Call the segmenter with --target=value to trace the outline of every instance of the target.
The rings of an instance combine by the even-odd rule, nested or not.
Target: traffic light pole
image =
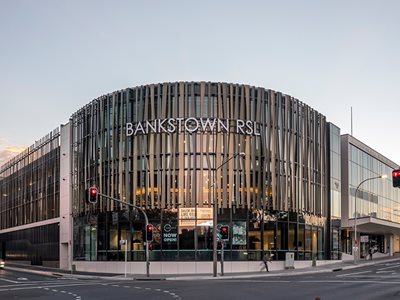
[[[98,192],[97,194],[100,196],[119,203],[129,206],[129,207],[138,209],[144,216],[145,220],[145,229],[149,225],[148,218],[145,212],[142,208],[139,207],[134,205],[109,196]],[[150,277],[150,270],[149,251],[149,243],[146,239],[146,276],[149,277]]]
[[[224,276],[224,253],[225,241],[223,240],[221,240],[221,276]]]
[[[354,200],[355,211],[354,220],[354,243],[353,252],[354,260],[354,264],[357,264],[357,261],[359,253],[360,246],[361,246],[357,239],[357,195],[358,191],[362,184],[368,181],[383,178],[383,179],[387,178],[387,175],[384,174],[379,176],[368,178],[360,182],[355,191]]]
[[[216,188],[215,187],[217,182],[216,178],[217,172],[220,168],[226,164],[231,160],[235,158],[240,155],[241,157],[245,157],[245,153],[244,152],[240,152],[235,154],[231,157],[225,161],[214,170],[214,175],[213,182],[211,186],[213,188],[212,192],[213,200],[213,250],[213,277],[217,277],[217,263],[218,259],[217,254],[217,222],[218,208],[218,204],[216,192]],[[223,269],[222,272],[223,274]]]

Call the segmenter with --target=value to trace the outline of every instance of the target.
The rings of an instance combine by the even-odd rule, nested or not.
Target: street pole
[[[127,276],[127,256],[128,240],[125,240],[125,279]]]
[[[213,188],[213,196],[214,200],[213,207],[213,277],[217,277],[217,205],[215,191],[215,181],[212,186]]]
[[[213,277],[217,277],[217,260],[218,262],[217,255],[217,219],[218,205],[215,186],[217,182],[215,177],[216,177],[217,170],[218,170],[227,163],[231,160],[235,158],[240,155],[240,156],[245,157],[245,153],[243,152],[239,152],[241,153],[237,153],[230,158],[228,159],[219,166],[214,170],[214,181],[212,185],[213,191],[213,198],[214,196],[213,205]]]
[[[125,279],[127,276],[127,240],[120,240],[120,244],[121,246],[125,244],[125,256],[124,271]]]
[[[115,201],[122,204],[129,206],[129,207],[138,209],[144,216],[145,220],[145,230],[149,224],[147,215],[143,209],[139,207],[134,205],[109,196],[98,192],[97,194],[110,200]],[[146,242],[146,276],[149,277],[150,277],[150,270],[149,251],[149,246],[147,240]]]
[[[224,246],[225,244],[223,240],[221,242],[221,276],[224,276]]]
[[[384,174],[379,176],[368,178],[360,182],[356,189],[355,194],[355,208],[354,227],[354,244],[353,248],[354,264],[357,264],[358,252],[360,246],[357,239],[357,195],[358,191],[362,184],[366,182],[367,181],[377,179],[381,179],[387,178],[387,175]]]

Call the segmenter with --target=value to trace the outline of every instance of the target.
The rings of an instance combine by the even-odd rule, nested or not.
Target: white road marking
[[[377,271],[376,274],[387,273],[392,273],[395,271]]]
[[[13,283],[20,283],[17,281],[9,280],[9,279],[0,278],[0,280]]]
[[[372,273],[372,271],[364,271],[362,272],[348,273],[349,274],[336,275],[339,277],[352,276],[361,274]]]
[[[50,289],[47,287],[58,287],[62,288],[64,287],[79,286],[98,285],[100,284],[98,283],[72,283],[70,284],[64,284],[45,286],[24,286],[18,285],[18,287],[10,289],[1,289],[1,285],[0,288],[0,293],[1,291],[10,290],[22,290],[35,289],[42,288],[48,290]]]
[[[260,283],[289,283],[292,281],[286,280],[247,280],[249,279],[241,280],[237,280],[223,279],[224,282],[243,282]]]
[[[20,277],[16,279],[18,280],[25,281],[29,279],[24,277]]]
[[[399,267],[400,263],[387,263],[383,265],[388,266],[398,265]]]
[[[304,281],[297,281],[295,282],[306,283],[358,283],[363,284],[367,283],[372,284],[394,284],[399,285],[400,282],[398,281],[384,281],[366,280],[318,280],[306,280]]]
[[[393,265],[383,268],[378,269],[378,271],[381,271],[393,268],[397,268],[400,266],[396,265]]]
[[[130,288],[130,286],[124,286],[124,288]]]

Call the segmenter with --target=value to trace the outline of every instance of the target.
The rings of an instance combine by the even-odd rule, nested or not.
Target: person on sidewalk
[[[269,272],[268,265],[269,262],[270,264],[271,260],[271,255],[270,257],[269,252],[266,252],[264,256],[263,261],[265,266],[266,272]]]
[[[372,260],[373,254],[373,249],[371,246],[368,251],[369,251],[370,260]]]

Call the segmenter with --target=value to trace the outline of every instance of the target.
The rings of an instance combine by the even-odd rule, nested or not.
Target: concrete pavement
[[[396,257],[386,258],[388,257],[373,259],[375,260],[359,260],[355,265],[353,261],[341,261],[336,263],[320,265],[320,266],[297,269],[275,270],[268,272],[264,271],[240,273],[229,273],[222,276],[218,273],[218,277],[213,277],[212,274],[198,274],[176,275],[172,274],[168,275],[160,275],[156,274],[149,277],[145,275],[135,275],[127,274],[126,279],[124,274],[94,273],[95,272],[77,272],[71,273],[70,271],[53,268],[48,268],[44,267],[13,263],[6,263],[6,268],[10,270],[36,274],[46,276],[70,278],[89,279],[125,280],[207,280],[230,279],[243,278],[266,277],[274,277],[291,276],[332,272],[357,268],[364,266],[372,265],[382,263],[400,262],[400,257]]]

